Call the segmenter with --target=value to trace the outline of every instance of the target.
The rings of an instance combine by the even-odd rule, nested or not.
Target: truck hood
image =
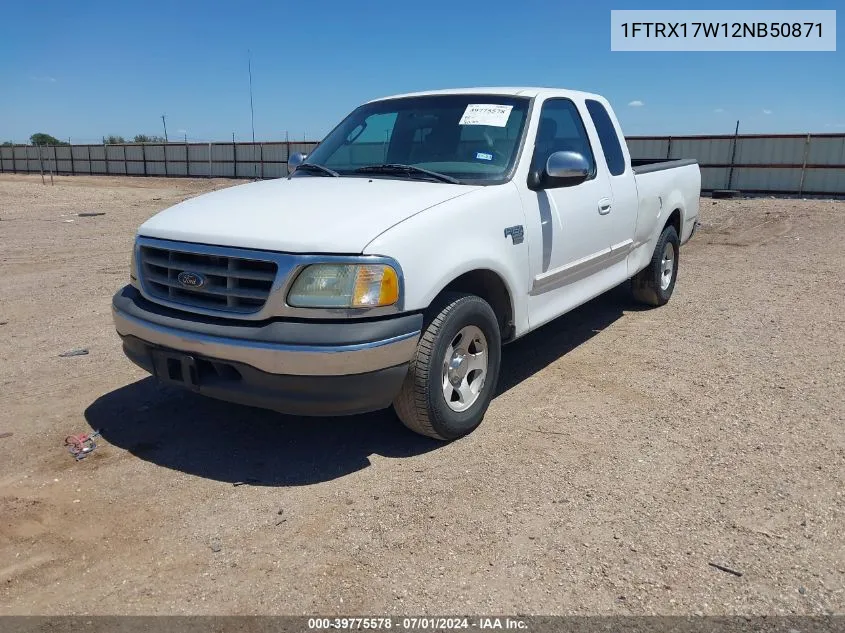
[[[354,254],[362,252],[366,245],[385,230],[426,209],[475,190],[480,187],[421,181],[358,177],[315,177],[270,180],[222,189],[184,201],[155,215],[140,227],[138,235],[171,240],[285,252]]]

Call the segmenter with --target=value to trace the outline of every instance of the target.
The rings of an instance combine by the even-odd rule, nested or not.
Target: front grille
[[[208,309],[242,313],[258,312],[265,304],[276,276],[277,266],[276,262],[218,255],[197,253],[142,245],[139,254],[139,268],[145,290],[154,298],[159,298],[171,302]],[[204,283],[198,287],[185,286],[177,277],[184,272],[200,274],[204,279]]]

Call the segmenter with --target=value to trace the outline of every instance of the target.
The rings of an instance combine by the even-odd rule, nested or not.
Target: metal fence
[[[627,139],[632,159],[696,158],[702,170],[702,190],[734,189],[750,193],[767,193],[825,195],[845,195],[845,134],[796,134],[789,135],[665,136],[650,136],[632,137]]]
[[[737,189],[745,192],[820,195],[845,195],[845,134],[801,134],[797,135],[654,136],[629,137],[627,141],[633,159],[696,158],[700,164],[703,190]],[[287,158],[295,152],[311,152],[317,142],[193,143],[98,145],[71,145],[38,147],[22,145],[0,147],[0,172],[51,172],[59,174],[253,178],[274,178],[287,175]]]
[[[40,172],[61,174],[202,177],[247,178],[274,178],[286,175],[288,156],[298,152],[308,153],[316,146],[316,142],[283,142],[257,143],[171,143],[145,144],[32,146],[20,145],[0,147],[0,173]]]

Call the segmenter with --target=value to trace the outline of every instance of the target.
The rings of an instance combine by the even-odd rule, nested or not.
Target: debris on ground
[[[87,355],[89,352],[89,350],[84,348],[76,348],[59,354],[59,357],[69,357]]]
[[[738,577],[742,577],[744,573],[719,564],[711,562],[707,563],[712,567]]]
[[[221,551],[222,550],[222,546],[219,540],[217,539],[213,539],[210,543],[210,548],[212,552],[217,553]]]
[[[105,212],[82,212],[77,214],[78,217],[91,217],[102,216],[106,214]]]
[[[2,439],[10,437],[14,435],[14,433],[12,432],[2,432],[4,433],[0,433],[0,439]]]
[[[527,429],[528,431],[545,434],[558,435],[570,435],[570,433],[567,433],[556,431],[541,429]]]
[[[70,453],[78,461],[82,460],[97,448],[97,446],[93,439],[101,435],[101,431],[98,430],[93,433],[89,434],[70,435],[65,438],[65,445]]]
[[[783,535],[775,533],[760,529],[753,529],[752,527],[751,531],[758,534],[765,536],[769,538],[785,539],[786,537]]]
[[[261,483],[262,482],[258,479],[252,478],[248,478],[242,481],[233,482],[233,486],[237,487],[240,486],[244,485]]]

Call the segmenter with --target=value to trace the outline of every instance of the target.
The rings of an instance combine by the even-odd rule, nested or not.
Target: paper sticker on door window
[[[512,105],[482,104],[469,104],[459,122],[459,125],[480,125],[498,127],[505,127],[513,107]]]

